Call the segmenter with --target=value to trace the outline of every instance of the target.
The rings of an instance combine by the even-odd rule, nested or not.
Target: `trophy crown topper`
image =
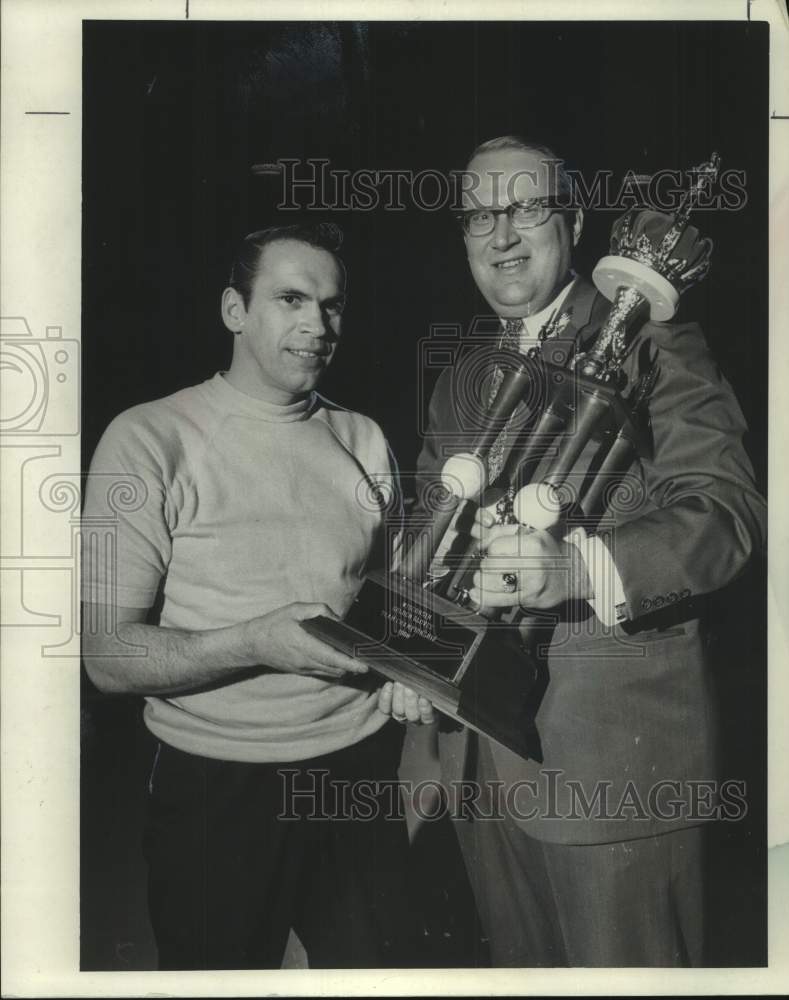
[[[677,210],[672,214],[648,210],[631,209],[615,222],[611,233],[610,254],[643,264],[669,281],[679,295],[706,276],[713,247],[711,239],[700,237],[699,231],[688,223],[690,213],[697,199],[717,178],[720,166],[720,156],[714,151],[711,158],[690,171],[697,179],[683,197]]]
[[[628,334],[646,310],[653,321],[663,322],[671,319],[675,314],[681,294],[708,273],[713,244],[711,240],[700,235],[698,230],[688,222],[690,212],[699,195],[716,180],[721,158],[714,152],[710,158],[690,172],[697,177],[675,212],[670,214],[648,209],[630,209],[613,224],[609,254],[599,261],[593,273],[594,284],[614,305],[592,349],[576,357],[574,367],[582,374],[602,381],[612,381],[617,377],[629,338]]]

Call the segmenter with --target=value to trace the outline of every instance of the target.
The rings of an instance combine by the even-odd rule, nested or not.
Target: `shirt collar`
[[[570,272],[572,277],[553,300],[541,310],[522,319],[523,325],[522,340],[536,340],[541,329],[555,311],[558,311],[576,282],[577,276],[575,272]]]

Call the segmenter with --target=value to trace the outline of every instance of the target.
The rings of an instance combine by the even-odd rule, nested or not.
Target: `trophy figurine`
[[[318,616],[301,625],[326,642],[362,660],[377,674],[401,682],[427,697],[441,711],[522,756],[543,761],[535,719],[544,688],[541,652],[534,638],[552,617],[517,607],[498,617],[469,606],[469,581],[479,558],[473,546],[457,554],[459,515],[485,502],[487,488],[498,485],[497,520],[566,534],[569,512],[584,525],[580,530],[592,531],[606,509],[613,485],[626,473],[635,455],[649,456],[648,402],[660,371],[654,363],[632,386],[626,386],[622,365],[632,339],[648,318],[664,322],[674,316],[681,293],[706,275],[713,244],[687,222],[695,197],[717,177],[720,157],[716,154],[695,170],[696,180],[673,214],[632,208],[613,224],[609,254],[600,260],[593,273],[594,284],[612,305],[593,344],[574,354],[564,368],[543,360],[537,347],[525,354],[502,349],[497,353],[498,385],[470,450],[451,456],[443,466],[437,509],[407,527],[393,568],[369,573],[342,623]],[[504,431],[520,402],[525,399],[542,401],[507,446]],[[597,456],[579,488],[573,481],[574,466],[587,445],[597,442]],[[567,318],[553,316],[540,335],[560,329]]]

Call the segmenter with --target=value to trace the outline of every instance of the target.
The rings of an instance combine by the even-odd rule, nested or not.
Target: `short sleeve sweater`
[[[316,394],[289,406],[272,405],[239,392],[219,373],[208,381],[124,412],[111,423],[100,442],[91,465],[83,514],[84,525],[105,519],[114,535],[113,558],[97,558],[83,548],[83,600],[99,604],[114,599],[119,606],[149,608],[163,585],[162,626],[190,630],[210,629],[239,623],[294,602],[323,602],[342,616],[353,601],[382,522],[380,485],[391,484],[392,470],[385,439],[375,422],[338,407]],[[274,671],[261,664],[261,671],[234,682],[185,695],[147,698],[145,721],[155,736],[186,752],[229,760],[284,762],[330,752],[359,741],[379,728],[386,718],[376,710],[376,682],[369,677],[335,681]]]

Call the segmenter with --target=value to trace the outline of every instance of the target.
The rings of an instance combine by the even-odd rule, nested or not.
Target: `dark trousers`
[[[250,764],[197,757],[161,743],[152,775],[144,848],[149,867],[149,907],[162,969],[279,968],[291,926],[304,944],[311,967],[403,967],[413,963],[414,934],[407,895],[407,832],[395,784],[403,729],[390,723],[372,737],[335,753],[292,764]]]
[[[530,837],[510,818],[487,820],[457,820],[455,826],[483,925],[490,944],[492,965],[514,967],[552,966],[641,967],[702,965],[704,960],[703,851],[705,829],[699,826],[653,837],[598,845],[553,844]],[[483,783],[497,777],[486,740],[479,740],[477,774]]]

